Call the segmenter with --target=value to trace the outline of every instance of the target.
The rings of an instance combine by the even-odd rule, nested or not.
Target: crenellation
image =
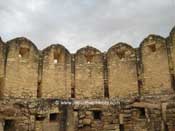
[[[36,46],[29,40],[23,37],[16,38],[5,43],[0,38],[0,127],[0,131],[79,131],[175,131],[175,101],[174,103],[175,96],[174,92],[175,86],[175,29],[174,27],[167,38],[156,35],[150,35],[143,40],[139,47],[135,48],[125,43],[121,42],[109,48],[107,52],[103,52],[91,46],[87,46],[78,50],[75,54],[71,53],[63,46],[59,44],[54,44],[49,46],[42,50],[38,50]]]
[[[167,39],[164,39],[163,37],[155,35],[150,35],[144,39],[139,48],[134,48],[124,43],[119,43],[113,46],[109,49],[107,53],[103,53],[96,49],[88,46],[79,50],[78,50],[76,54],[70,54],[68,50],[61,45],[52,45],[41,51],[38,51],[37,47],[30,41],[25,38],[17,38],[7,42],[5,49],[7,56],[3,54],[4,59],[5,71],[3,74],[6,75],[6,71],[11,73],[11,66],[9,70],[5,68],[12,65],[11,62],[18,65],[14,66],[22,71],[19,65],[23,65],[28,64],[29,60],[37,64],[30,66],[35,68],[37,72],[36,76],[37,90],[38,97],[49,98],[55,98],[59,97],[66,98],[70,98],[72,93],[73,97],[77,96],[77,99],[80,94],[83,95],[84,89],[82,89],[81,82],[83,86],[89,79],[88,83],[92,83],[86,85],[85,88],[90,88],[95,91],[92,91],[91,95],[99,95],[99,97],[105,97],[105,91],[107,96],[114,97],[127,97],[132,95],[136,97],[142,92],[148,93],[151,90],[146,88],[155,85],[156,81],[160,81],[158,72],[163,73],[162,78],[165,82],[164,81],[165,86],[169,87],[173,87],[174,73],[170,72],[174,71],[173,52],[172,38],[173,30]],[[151,72],[153,71],[152,65],[154,67],[158,66],[162,59],[164,59],[165,64],[159,68],[155,68],[155,72]],[[126,74],[128,76],[128,83],[124,83]],[[129,86],[128,95],[125,94],[125,87],[128,88]],[[49,84],[52,83],[53,87],[46,89]],[[47,79],[48,75],[53,77],[55,79]],[[96,91],[98,86],[100,92]],[[11,78],[12,81],[17,78]],[[147,82],[150,78],[152,81]],[[80,95],[80,99],[81,98],[85,97]],[[84,75],[86,71],[88,75]],[[124,92],[122,92],[121,87],[122,87]],[[150,60],[156,58],[154,61]],[[94,78],[91,78],[93,74]],[[29,64],[27,67],[30,68]],[[148,84],[146,87],[146,82]],[[82,72],[83,78],[81,75]],[[10,82],[14,83],[15,86],[15,82]],[[95,77],[95,81],[93,80]],[[60,93],[58,89],[61,91]],[[152,91],[149,93],[153,93]],[[10,93],[11,95],[14,93]],[[60,89],[58,88],[63,87]],[[88,95],[87,93],[84,94]]]

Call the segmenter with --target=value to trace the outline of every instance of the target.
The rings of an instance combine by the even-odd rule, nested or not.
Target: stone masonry
[[[80,49],[74,54],[69,52],[64,46],[57,44],[51,45],[42,50],[38,50],[36,46],[31,41],[24,37],[16,38],[7,42],[0,41],[0,131],[175,131],[175,41],[175,26],[167,38],[156,35],[150,35],[143,40],[138,48],[134,48],[127,44],[121,42],[113,46],[106,52],[102,52],[95,48],[88,46]]]

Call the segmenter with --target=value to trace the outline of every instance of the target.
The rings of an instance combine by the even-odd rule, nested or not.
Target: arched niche
[[[135,49],[133,48],[129,45],[125,43],[118,43],[113,46],[108,50],[107,55],[108,74],[108,78],[109,94],[110,98],[121,97],[119,98],[130,97],[134,97],[138,96],[137,76],[136,63],[136,58]]]
[[[42,73],[41,92],[41,97],[46,98],[69,98],[71,95],[71,55],[67,49],[63,46],[58,44],[56,44],[48,47],[42,51],[43,57],[43,68]]]
[[[41,52],[43,52],[43,56],[44,60],[43,58],[44,62],[43,60],[44,63],[53,64],[53,63],[56,64],[63,64],[67,63],[65,64],[70,64],[71,60],[69,59],[71,59],[69,51],[63,46],[59,44],[54,44],[56,45],[52,45],[46,48]]]
[[[7,56],[6,61],[5,80],[4,96],[10,97],[25,98],[36,98],[37,94],[38,74],[39,53],[39,52],[37,48],[31,41],[26,38],[22,37],[18,37],[20,38],[16,38],[7,42],[7,47],[6,54]]]
[[[20,38],[16,38],[11,40],[7,42],[7,58],[12,61],[26,61],[24,62],[33,61],[38,60],[39,56],[39,52],[37,48],[33,43],[33,42],[28,39],[23,37],[18,37]],[[14,59],[15,58],[17,59]]]
[[[103,71],[103,55],[100,51],[95,48],[88,46],[78,50],[75,55],[75,78],[76,98],[102,98],[104,95],[104,90]]]
[[[102,54],[100,50],[99,52],[99,50],[95,48],[90,46],[86,46],[86,47],[79,49],[76,53],[76,63],[79,64],[95,64],[102,63],[103,59],[102,58]]]

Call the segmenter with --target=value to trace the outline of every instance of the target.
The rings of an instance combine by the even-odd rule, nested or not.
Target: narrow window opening
[[[140,89],[143,85],[142,80],[138,80],[138,85]]]
[[[138,92],[140,97],[141,95],[141,88],[143,87],[143,83],[142,80],[138,80]]]
[[[154,44],[150,45],[149,46],[149,47],[153,53],[154,52],[156,51],[156,45]]]
[[[71,88],[71,98],[75,98],[75,88]]]
[[[57,122],[59,120],[59,116],[58,113],[51,113],[50,116],[50,121],[53,122]]]
[[[124,131],[124,125],[122,124],[119,125],[119,130],[122,131]]]
[[[54,64],[55,64],[59,63],[60,55],[57,51],[54,51]]]
[[[101,120],[102,113],[103,112],[99,111],[95,110],[97,111],[93,111],[93,116],[94,120]]]
[[[17,55],[21,58],[22,57],[28,58],[29,56],[29,50],[30,52],[29,48],[24,47],[20,47],[19,51],[19,55]]]
[[[78,113],[79,109],[74,109],[74,111]]]
[[[35,118],[36,121],[44,121],[46,117],[38,115],[36,115]]]
[[[15,131],[15,121],[13,120],[5,120],[4,131]]]
[[[164,126],[165,131],[169,131],[168,125],[165,123]]]
[[[58,60],[56,59],[54,59],[54,64],[57,64],[58,62]]]
[[[20,59],[22,56],[21,54],[18,55]]]
[[[139,116],[141,119],[145,119],[146,117],[145,108],[139,108],[139,114],[140,112]]]
[[[86,60],[86,61],[88,64],[92,63],[92,61],[94,56],[95,55],[91,53],[93,52],[87,51],[84,56],[85,56]]]
[[[104,96],[107,98],[109,98],[109,91],[107,87],[105,87],[104,90]]]
[[[37,97],[40,98],[41,96],[41,81],[38,82],[37,93]]]

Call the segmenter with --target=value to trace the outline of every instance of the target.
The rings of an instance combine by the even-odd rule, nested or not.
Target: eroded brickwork
[[[169,36],[165,38],[155,35],[149,35],[141,44],[138,48],[133,48],[127,44],[123,43],[119,43],[111,47],[108,51],[103,53],[97,49],[88,46],[79,50],[75,54],[71,54],[64,46],[58,44],[50,46],[41,51],[29,40],[25,38],[18,38],[11,40],[5,43],[0,39],[0,131],[174,131],[175,129],[175,95],[174,91],[175,87],[175,28],[173,28]]]

